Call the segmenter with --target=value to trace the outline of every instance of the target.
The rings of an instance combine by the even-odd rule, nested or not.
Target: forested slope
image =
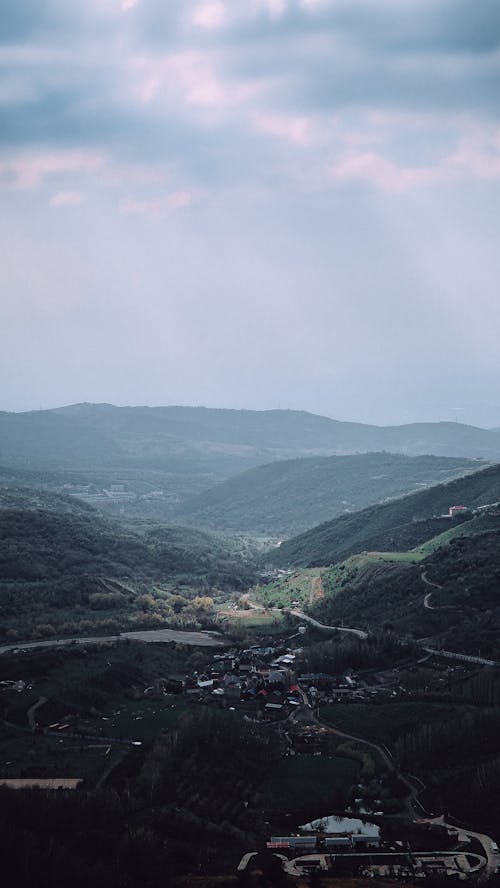
[[[376,505],[320,525],[285,542],[271,553],[269,559],[277,566],[298,565],[309,566],[331,564],[344,559],[354,553],[372,549],[387,550],[405,550],[421,544],[449,527],[449,519],[438,517],[447,513],[451,505],[463,505],[470,509],[500,501],[500,465],[495,465],[472,474],[381,505]]]
[[[182,503],[175,512],[176,517],[183,522],[220,530],[239,530],[275,536],[289,536],[344,513],[349,512],[435,484],[478,469],[478,461],[434,456],[407,457],[400,454],[372,453],[341,456],[306,458],[276,462],[252,469]]]
[[[86,619],[98,610],[102,616],[115,620],[138,609],[152,616],[167,619],[173,617],[173,604],[178,615],[190,598],[209,591],[212,586],[235,588],[246,587],[253,577],[252,569],[228,543],[209,534],[190,529],[148,526],[136,531],[99,514],[76,500],[26,488],[0,487],[0,633],[12,630],[24,637],[33,632],[36,625],[57,628],[72,621]],[[166,591],[154,597],[148,593],[158,584]],[[174,603],[176,592],[182,592],[178,601]]]

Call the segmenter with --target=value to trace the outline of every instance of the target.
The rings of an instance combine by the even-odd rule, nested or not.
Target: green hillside
[[[23,637],[80,631],[84,634],[98,630],[111,631],[133,618],[142,625],[164,623],[199,623],[196,613],[184,611],[188,601],[208,594],[213,587],[234,589],[246,587],[254,576],[247,559],[242,558],[238,547],[212,535],[187,528],[146,526],[136,530],[104,517],[76,500],[26,488],[2,487],[0,493],[0,633],[14,632]]]
[[[472,474],[384,504],[372,506],[361,511],[334,519],[287,541],[270,553],[268,560],[279,566],[301,565],[308,566],[331,564],[342,560],[358,552],[374,550],[384,551],[407,550],[422,544],[450,528],[450,519],[439,517],[446,514],[451,505],[463,505],[471,509],[500,501],[500,465],[495,465]]]
[[[279,410],[260,411],[216,409],[200,407],[119,407],[109,404],[82,403],[56,409],[14,413],[0,411],[0,482],[11,472],[11,481],[59,492],[71,492],[107,514],[124,515],[129,519],[146,518],[162,523],[177,522],[176,510],[182,503],[247,470],[270,463],[305,458],[386,452],[413,456],[430,454],[464,460],[469,458],[500,459],[500,433],[457,423],[422,423],[385,427],[338,421],[303,411]],[[241,515],[225,505],[221,518],[210,513],[202,519],[205,526],[227,528],[278,528],[281,536],[294,534],[338,513],[326,509],[327,498],[321,496],[312,471],[309,481],[325,505],[325,513],[317,515],[314,496],[302,520],[292,496],[291,507],[299,522],[288,526],[280,514],[250,503],[248,524],[241,525]],[[339,497],[357,509],[371,500],[362,501],[339,489]],[[286,479],[275,478],[277,496],[287,502]],[[399,495],[413,486],[395,484],[385,496]],[[296,484],[306,491],[306,478],[290,477],[290,488]]]
[[[477,461],[433,456],[408,457],[390,453],[371,453],[342,456],[307,458],[276,462],[252,469],[182,503],[175,512],[177,519],[194,525],[229,531],[239,530],[277,536],[290,536],[341,514],[358,510],[370,504],[396,497],[478,469]]]
[[[321,573],[325,596],[310,608],[310,613],[327,625],[337,625],[342,619],[345,625],[373,628],[391,625],[400,633],[412,633],[417,636],[438,639],[441,647],[477,654],[479,648],[483,657],[500,660],[500,515],[490,517],[490,530],[470,535],[457,536],[428,554],[421,552],[408,553],[407,560],[399,560],[396,553],[377,553],[355,556]]]

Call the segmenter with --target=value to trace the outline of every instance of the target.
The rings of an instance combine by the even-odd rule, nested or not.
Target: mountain
[[[450,527],[450,519],[442,516],[447,514],[451,505],[462,505],[471,509],[500,501],[500,465],[495,465],[469,475],[427,489],[384,504],[372,506],[358,512],[340,517],[320,525],[283,543],[268,557],[275,565],[282,566],[296,565],[309,566],[331,564],[363,551],[404,551],[421,544]]]
[[[226,477],[251,466],[274,460],[298,456],[340,454],[386,450],[391,452],[491,458],[500,457],[500,436],[496,432],[451,422],[435,423],[416,423],[402,426],[382,427],[339,421],[301,411],[276,410],[260,411],[215,409],[200,407],[117,407],[105,404],[78,404],[51,410],[0,414],[0,463],[29,466],[41,465],[102,465],[119,462],[125,465],[139,461],[176,470],[196,466],[198,471],[216,471]]]
[[[223,482],[211,489],[181,503],[174,513],[175,518],[184,523],[227,531],[243,531],[274,536],[290,536],[341,514],[358,510],[370,504],[396,497],[478,469],[477,461],[454,458],[430,456],[413,457],[384,453],[373,453],[342,456],[305,458],[276,462],[255,468]]]
[[[51,491],[73,493],[103,511],[129,518],[146,518],[164,523],[172,521],[179,504],[246,470],[274,462],[306,457],[315,457],[385,451],[413,456],[430,454],[442,457],[500,459],[500,433],[455,423],[421,423],[390,427],[381,427],[339,421],[302,411],[279,410],[257,411],[174,406],[158,407],[117,407],[113,405],[84,403],[48,410],[17,413],[0,412],[0,466],[18,473],[17,483],[43,487]],[[307,525],[302,523],[286,531],[295,532]]]

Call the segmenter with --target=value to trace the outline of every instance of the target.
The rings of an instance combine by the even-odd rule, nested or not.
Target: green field
[[[261,789],[264,805],[268,808],[282,811],[331,800],[337,788],[346,793],[355,782],[360,769],[358,763],[346,758],[331,756],[296,755],[285,758],[275,766]]]
[[[99,721],[99,727],[104,736],[136,740],[145,740],[154,738],[162,731],[170,728],[186,710],[187,705],[184,697],[179,695],[170,695],[155,699],[147,699],[136,701],[124,700],[112,711],[101,717]],[[91,724],[95,728],[96,721],[92,720]]]
[[[222,632],[230,632],[234,630],[247,632],[250,633],[254,631],[264,635],[282,632],[283,628],[284,615],[278,611],[273,612],[253,609],[235,611],[231,616],[225,615],[219,617],[219,627]]]
[[[110,746],[96,736],[95,740],[78,740],[63,737],[35,735],[27,733],[17,733],[1,728],[0,733],[0,778],[39,778],[62,777],[81,778],[93,782],[122,758],[129,749],[125,745]]]
[[[302,607],[309,605],[314,594],[314,583],[322,574],[324,568],[310,568],[312,569],[297,570],[290,574],[280,578],[258,589],[258,598],[264,605],[272,607],[289,606],[296,601]]]

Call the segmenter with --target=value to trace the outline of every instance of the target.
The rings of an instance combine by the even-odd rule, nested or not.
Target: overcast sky
[[[500,427],[500,3],[496,0],[72,0],[3,0],[0,12],[0,294],[0,409],[22,410],[82,401],[105,401],[120,404],[200,404],[225,407],[306,409],[342,419],[386,423],[446,419]]]

